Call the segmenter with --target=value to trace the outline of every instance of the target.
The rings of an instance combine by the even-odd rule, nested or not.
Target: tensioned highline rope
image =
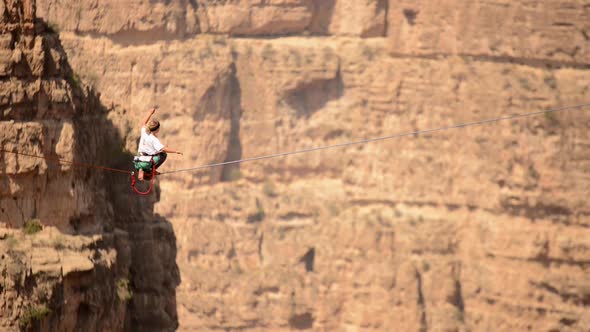
[[[568,106],[560,108],[507,116],[449,126],[432,129],[415,131],[380,137],[342,143],[331,145],[310,148],[288,152],[279,153],[260,156],[224,162],[210,164],[194,167],[160,173],[162,174],[168,174],[209,168],[241,163],[281,157],[329,149],[369,143],[374,142],[410,136],[414,136],[442,131],[467,127],[501,121],[528,117],[543,114],[557,112],[574,109],[578,109],[590,106],[590,102],[573,106]]]
[[[2,149],[0,149],[0,152],[8,153],[25,156],[39,159],[43,159],[52,162],[62,164],[67,164],[71,165],[75,167],[81,167],[101,169],[102,170],[122,173],[131,174],[131,171],[113,168],[103,166],[84,163],[71,161],[58,158],[42,156],[31,154],[14,151],[10,151]]]
[[[421,130],[380,137],[347,142],[331,145],[310,148],[288,152],[284,152],[230,161],[210,164],[160,173],[161,174],[168,174],[209,168],[260,160],[269,159],[310,152],[362,144],[410,136],[414,136],[460,128],[479,125],[501,121],[528,117],[543,114],[583,108],[590,106],[590,103],[583,104],[521,114],[512,115],[489,119],[426,130]],[[9,153],[43,159],[59,163],[64,163],[79,167],[95,168],[115,172],[130,174],[133,172],[125,170],[90,164],[75,162],[56,158],[34,155],[15,151],[11,151],[0,149],[0,152]]]

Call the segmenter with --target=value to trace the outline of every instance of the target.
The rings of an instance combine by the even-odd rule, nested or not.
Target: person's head
[[[149,121],[147,125],[147,130],[148,128],[149,133],[156,135],[158,134],[160,128],[160,124],[158,120],[154,119],[153,119]]]

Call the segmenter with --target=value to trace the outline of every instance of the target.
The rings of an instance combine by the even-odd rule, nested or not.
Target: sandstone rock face
[[[274,36],[287,34],[298,35],[346,35],[372,37],[385,35],[387,11],[388,5],[387,0],[360,0],[356,1],[336,0],[317,1],[313,0],[275,0],[271,1],[253,0],[222,1],[212,0],[195,0],[151,1],[143,0],[123,1],[111,0],[68,2],[53,0],[39,1],[39,13],[52,25],[64,30],[94,35],[107,35],[115,41],[121,43],[143,43],[160,39],[180,39],[200,33],[221,34],[228,34],[240,36],[256,36],[265,35]]]
[[[6,18],[2,23],[4,46],[0,52],[5,55],[4,70],[0,84],[1,132],[0,141],[3,150],[28,154],[79,161],[96,159],[94,153],[82,157],[74,154],[76,147],[85,136],[74,133],[80,129],[74,125],[75,115],[91,116],[89,106],[93,102],[75,82],[74,76],[66,62],[66,55],[60,45],[57,35],[46,32],[42,25],[34,26],[31,18],[21,17],[18,13],[34,11],[34,2],[16,2],[11,6],[7,6],[1,16]],[[45,160],[22,155],[3,153],[0,168],[3,174],[2,180],[3,184],[0,194],[1,220],[9,226],[21,227],[27,219],[40,218],[47,225],[55,226],[67,232],[77,227],[67,222],[76,219],[83,219],[96,209],[98,218],[108,218],[108,211],[102,212],[94,207],[105,205],[101,194],[96,195],[90,188],[96,182],[81,178],[71,165],[51,165]],[[97,227],[97,222],[88,219],[88,228]],[[89,105],[81,105],[84,98]],[[72,198],[76,198],[76,204],[72,204]],[[45,196],[53,198],[45,201]]]
[[[550,65],[555,62],[564,62],[570,65],[587,65],[590,61],[590,9],[585,1],[472,1],[460,5],[455,1],[442,1],[434,5],[424,1],[390,0],[389,20],[391,49],[396,54],[431,55],[474,55],[488,57],[497,57],[515,62],[537,60],[539,65]]]
[[[99,95],[81,82],[79,76],[72,71],[58,36],[42,22],[35,20],[35,1],[0,1],[0,272],[2,276],[0,304],[0,330],[73,331],[115,331],[136,328],[146,330],[174,330],[177,325],[175,289],[180,279],[175,261],[176,251],[175,238],[169,222],[153,213],[154,199],[136,200],[129,196],[128,173],[107,174],[80,164],[106,165],[125,169],[129,156],[122,151],[122,138],[107,116],[117,113],[117,109],[109,111],[101,104]],[[70,161],[62,164],[56,160]]]
[[[138,221],[129,233],[139,242],[131,256],[177,258],[181,282],[176,294],[181,331],[235,330],[452,331],[585,331],[590,329],[588,266],[590,211],[586,196],[590,185],[590,124],[586,110],[562,112],[290,157],[160,176],[159,201],[142,213],[142,218],[156,222],[146,237],[135,234],[148,227]],[[451,1],[219,1],[119,2],[80,2],[85,9],[75,25],[62,2],[39,1],[39,14],[61,28],[60,38],[71,65],[82,79],[102,93],[101,100],[112,108],[106,115],[127,150],[136,151],[138,124],[148,108],[159,103],[163,142],[186,153],[183,157],[172,155],[163,170],[169,171],[237,159],[438,127],[588,102],[588,7],[584,1],[473,1],[467,4]],[[165,285],[179,281],[175,265],[162,262],[136,269],[131,282],[148,294],[151,283]],[[148,317],[174,317],[174,305],[135,307],[150,301],[134,296],[135,319],[129,326],[151,327]],[[117,220],[143,206],[119,195],[112,203]],[[133,12],[127,26],[119,15],[121,11]],[[160,251],[143,243],[146,238],[162,246]],[[124,183],[109,192],[125,192]],[[63,143],[58,151],[69,151]],[[175,288],[167,287],[168,298]]]
[[[0,235],[0,249],[3,254],[0,263],[3,279],[2,299],[0,304],[3,309],[0,315],[0,328],[4,331],[13,331],[31,329],[42,331],[106,331],[121,330],[125,327],[126,302],[131,294],[126,282],[130,259],[121,250],[117,251],[117,242],[123,248],[129,244],[123,233],[90,237],[65,235],[54,229],[48,229],[33,235],[25,235],[18,231],[3,231]]]
[[[161,38],[168,37],[178,37],[188,34],[193,34],[199,31],[198,22],[196,16],[196,6],[193,1],[180,0],[166,1],[160,1],[138,0],[126,1],[108,0],[67,2],[51,0],[47,1],[38,1],[39,13],[52,25],[64,30],[72,30],[89,33],[107,34],[127,40],[142,37],[156,36]]]

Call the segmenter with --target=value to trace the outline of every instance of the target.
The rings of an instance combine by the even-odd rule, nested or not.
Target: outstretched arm
[[[148,112],[148,114],[145,118],[141,126],[143,127],[146,126],[153,114],[154,114],[156,110],[157,109],[153,108]]]
[[[160,151],[168,153],[173,153],[183,155],[183,153],[179,151],[175,150],[165,147]]]

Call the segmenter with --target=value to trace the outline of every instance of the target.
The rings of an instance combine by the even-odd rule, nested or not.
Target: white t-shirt
[[[138,153],[140,156],[143,154],[149,155],[146,157],[148,162],[150,158],[149,156],[158,154],[164,147],[164,146],[155,135],[147,133],[145,127],[141,127],[141,136],[138,148]]]

